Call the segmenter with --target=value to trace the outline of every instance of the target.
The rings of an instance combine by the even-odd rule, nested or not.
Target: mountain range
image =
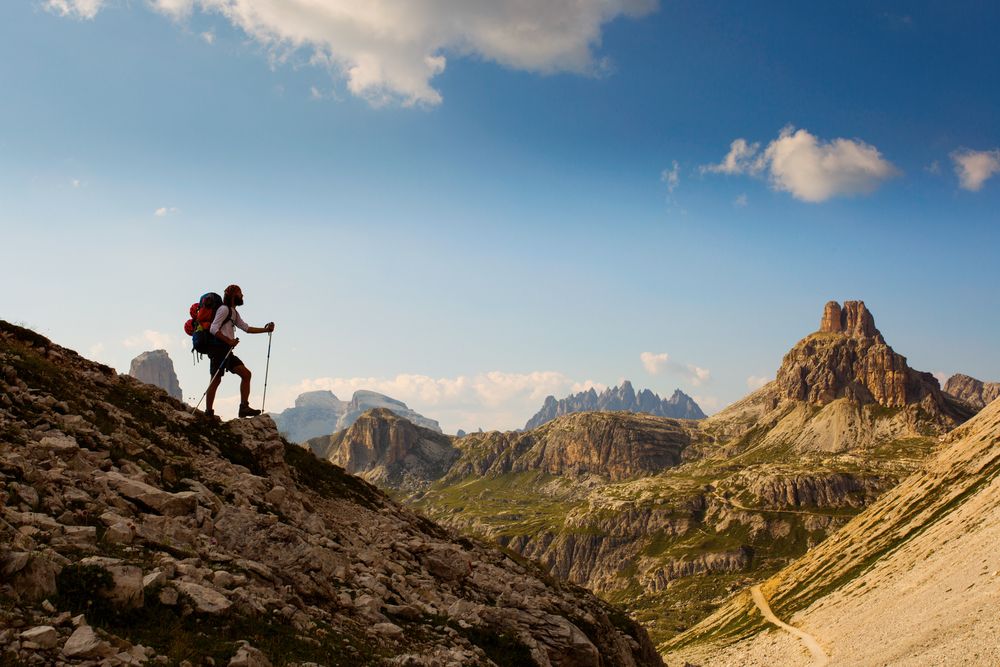
[[[662,399],[647,388],[637,394],[630,381],[625,380],[620,387],[607,388],[599,394],[593,388],[556,401],[555,396],[548,396],[539,412],[527,421],[524,430],[532,430],[560,416],[577,412],[612,411],[623,411],[684,419],[701,419],[706,416],[694,399],[677,389],[669,399]]]
[[[527,432],[488,432],[447,439],[392,423],[399,418],[373,413],[318,451],[334,458],[350,471],[384,485],[398,497],[446,525],[491,539],[543,564],[551,573],[578,583],[627,608],[644,622],[655,640],[665,642],[699,622],[734,591],[764,580],[816,546],[915,470],[935,451],[940,437],[974,415],[976,407],[942,391],[934,376],[914,370],[888,345],[863,302],[827,303],[817,331],[797,342],[785,356],[774,381],[708,419],[692,421],[621,412],[568,413]],[[389,451],[396,472],[387,475],[387,457]],[[422,462],[405,474],[406,460]]]

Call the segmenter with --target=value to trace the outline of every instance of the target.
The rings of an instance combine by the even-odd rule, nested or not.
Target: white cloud
[[[640,359],[644,368],[650,375],[658,375],[664,371],[680,375],[694,386],[700,386],[710,380],[711,374],[709,370],[693,364],[684,364],[672,361],[668,353],[641,352]]]
[[[671,169],[661,171],[661,181],[667,184],[668,193],[673,193],[673,192],[679,184],[679,163],[675,160],[673,160]]]
[[[180,20],[189,17],[194,7],[194,0],[148,0],[149,4],[154,10],[164,14],[176,20]]]
[[[206,31],[201,33],[200,32],[200,36],[204,42],[210,45],[214,44],[215,38],[215,34],[210,31]]]
[[[969,149],[961,149],[949,154],[954,163],[954,167],[962,188],[971,191],[979,191],[982,187],[983,183],[995,174],[1000,172],[1000,149],[984,151],[977,151]]]
[[[733,205],[737,208],[744,208],[748,206],[748,198],[746,193],[742,193],[735,198]]]
[[[559,398],[592,388],[599,391],[606,389],[605,385],[591,381],[575,381],[562,373],[551,371],[539,371],[528,373],[513,373],[493,371],[474,375],[438,378],[416,374],[401,374],[394,377],[315,378],[305,380],[298,385],[279,387],[274,390],[275,402],[269,409],[276,410],[291,405],[298,394],[308,391],[329,390],[343,400],[349,400],[355,391],[363,389],[379,392],[402,401],[425,416],[439,420],[446,431],[453,432],[459,428],[471,430],[481,427],[488,429],[519,429],[541,407],[548,394]],[[270,388],[267,396],[273,396]]]
[[[168,349],[174,344],[174,338],[172,335],[146,329],[139,335],[130,336],[121,342],[126,348],[134,348],[145,347],[149,349]]]
[[[669,357],[668,353],[663,353],[641,352],[640,359],[646,371],[652,375],[658,375],[667,365],[669,361]]]
[[[93,359],[97,359],[104,353],[105,349],[105,345],[102,343],[97,343],[91,346],[90,346],[88,350],[89,358]]]
[[[750,375],[746,380],[746,384],[748,388],[752,390],[756,390],[761,388],[773,379],[765,376],[756,376]]]
[[[720,401],[716,396],[700,395],[693,395],[692,398],[708,415],[718,410],[720,406]]]
[[[780,132],[778,138],[772,141],[761,152],[759,143],[750,144],[744,138],[733,141],[730,150],[721,163],[701,167],[702,173],[711,173],[759,175],[766,172],[772,187],[776,190],[789,192],[795,198],[809,202],[823,202],[835,196],[847,196],[872,192],[886,180],[900,174],[899,170],[883,157],[876,148],[862,141],[839,138],[825,143],[806,130],[788,126]]]
[[[756,157],[760,147],[759,143],[749,144],[745,139],[739,138],[731,143],[729,151],[720,164],[704,165],[700,168],[701,173],[718,173],[732,175],[750,173],[758,173],[764,166],[758,162],[760,157]]]
[[[950,376],[946,373],[942,371],[936,371],[932,373],[934,377],[938,380],[941,387],[945,385]]]
[[[155,217],[164,217],[178,213],[180,211],[175,207],[159,207],[154,212]]]
[[[439,92],[430,81],[445,70],[448,57],[470,57],[495,62],[511,68],[540,73],[567,72],[599,76],[613,69],[608,60],[593,53],[600,46],[603,26],[618,17],[641,17],[657,9],[657,0],[464,0],[340,0],[149,0],[149,7],[177,21],[196,11],[219,14],[269,51],[276,62],[301,51],[311,63],[325,66],[345,81],[348,90],[376,105],[397,101],[405,105],[437,105],[443,100]],[[93,18],[104,0],[47,0],[47,6],[56,13]]]
[[[43,7],[48,11],[63,16],[80,19],[93,19],[105,3],[104,0],[45,0]]]

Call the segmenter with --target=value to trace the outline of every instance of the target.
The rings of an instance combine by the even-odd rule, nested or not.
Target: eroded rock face
[[[324,390],[303,393],[296,398],[295,406],[280,413],[272,415],[280,431],[292,442],[304,443],[311,439],[330,435],[349,428],[367,411],[380,408],[385,409],[419,426],[440,433],[441,429],[437,421],[423,416],[407,407],[405,403],[379,393],[365,390],[357,390],[350,401],[342,401],[329,391]]]
[[[172,361],[166,351],[162,349],[144,352],[132,360],[130,367],[129,375],[143,382],[159,387],[178,400],[182,400],[182,394]]]
[[[360,475],[370,482],[392,489],[415,490],[443,476],[459,454],[448,436],[416,425],[384,408],[378,408],[365,413],[349,428],[331,436],[312,439],[306,443],[315,454],[345,468],[350,473]]]
[[[977,409],[981,409],[1000,396],[1000,383],[992,382],[984,382],[970,376],[962,374],[954,374],[946,382],[944,392],[956,397]]]
[[[785,356],[775,380],[783,398],[803,401],[816,405],[823,405],[844,397],[861,404],[876,403],[885,407],[901,407],[927,400],[928,405],[941,412],[948,408],[937,381],[931,374],[914,371],[907,365],[905,357],[896,353],[886,343],[875,325],[873,316],[861,301],[846,301],[842,309],[835,301],[826,304],[819,332],[803,339]]]

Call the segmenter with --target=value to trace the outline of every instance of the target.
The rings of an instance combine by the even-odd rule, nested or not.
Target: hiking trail
[[[759,585],[755,585],[751,589],[753,601],[766,620],[800,639],[812,654],[815,667],[826,666],[829,662],[829,657],[815,638],[811,635],[782,621],[774,614],[762,592]]]

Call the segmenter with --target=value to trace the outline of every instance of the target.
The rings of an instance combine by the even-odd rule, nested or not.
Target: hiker
[[[234,325],[245,332],[253,334],[274,332],[275,325],[272,321],[263,327],[251,327],[243,320],[235,308],[244,304],[242,289],[237,285],[229,285],[224,291],[223,304],[216,309],[214,319],[209,330],[218,342],[209,350],[211,383],[207,389],[205,415],[214,417],[213,405],[216,393],[226,370],[241,377],[240,392],[241,401],[238,415],[240,418],[258,416],[262,411],[249,407],[249,401],[251,372],[238,357],[229,352],[240,342],[234,335]],[[225,370],[216,376],[224,362]]]

